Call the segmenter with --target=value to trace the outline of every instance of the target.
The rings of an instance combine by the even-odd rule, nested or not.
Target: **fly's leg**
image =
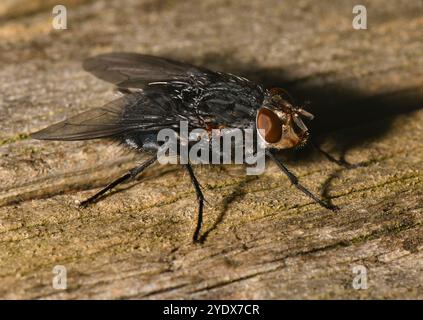
[[[335,163],[340,166],[345,168],[349,169],[357,167],[357,165],[351,164],[344,159],[339,159],[339,160],[335,158],[330,154],[322,149],[319,145],[313,142],[311,142],[311,146],[323,155],[331,162]]]
[[[291,182],[295,187],[317,203],[323,207],[333,211],[336,211],[340,209],[337,206],[329,204],[325,202],[320,199],[299,183],[298,178],[291,172],[289,170],[286,166],[273,155],[270,151],[266,150],[266,154],[272,161],[276,163],[276,164],[284,174],[288,177]]]
[[[195,231],[193,235],[193,241],[198,243],[199,239],[199,234],[201,229],[203,217],[203,212],[204,202],[205,200],[199,183],[195,176],[194,172],[191,165],[189,163],[184,165],[190,176],[191,181],[193,185],[197,196],[198,206],[198,212],[197,225]]]
[[[109,190],[113,188],[119,184],[131,178],[135,177],[148,167],[154,163],[157,159],[156,156],[153,157],[144,162],[140,165],[130,170],[125,174],[109,184],[104,188],[89,198],[79,204],[82,208],[92,203],[96,202],[97,199]]]

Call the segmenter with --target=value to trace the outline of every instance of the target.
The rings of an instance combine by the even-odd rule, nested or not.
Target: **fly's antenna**
[[[296,112],[293,116],[293,120],[294,122],[302,131],[307,132],[308,130],[308,129],[304,123],[298,115]]]
[[[313,120],[314,119],[314,115],[305,110],[301,108],[297,109],[296,112],[300,114],[310,120]]]
[[[296,109],[296,112],[301,115],[308,119],[308,120],[312,120],[314,119],[314,115],[304,109],[304,108],[308,108],[306,107],[310,106],[311,102],[307,100],[307,101],[304,102],[303,106]]]

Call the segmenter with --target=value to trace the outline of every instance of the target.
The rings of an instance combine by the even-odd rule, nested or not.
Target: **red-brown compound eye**
[[[272,111],[266,108],[260,108],[258,111],[256,123],[257,128],[264,130],[265,136],[263,137],[267,143],[275,143],[281,140],[282,132],[282,122],[277,115]]]

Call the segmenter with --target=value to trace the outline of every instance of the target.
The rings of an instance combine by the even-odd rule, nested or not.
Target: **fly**
[[[149,155],[148,160],[132,169],[80,204],[86,206],[93,203],[109,190],[121,183],[135,177],[157,161],[157,151],[160,146],[157,140],[157,134],[161,129],[178,128],[180,119],[188,121],[190,128],[238,128],[242,129],[253,128],[265,144],[265,153],[289,179],[295,187],[322,207],[335,211],[337,207],[327,203],[316,196],[300,183],[295,175],[279,160],[274,155],[274,151],[305,145],[309,137],[309,132],[302,119],[313,120],[313,115],[301,108],[296,106],[287,92],[280,88],[266,89],[242,77],[153,56],[130,53],[112,53],[99,55],[88,59],[83,64],[84,69],[101,79],[113,83],[123,95],[101,107],[86,111],[32,134],[33,138],[43,140],[59,140],[68,141],[107,138],[115,140],[133,149]],[[196,193],[198,202],[198,215],[196,228],[193,237],[194,242],[199,241],[205,199],[191,163],[183,164],[188,173]]]

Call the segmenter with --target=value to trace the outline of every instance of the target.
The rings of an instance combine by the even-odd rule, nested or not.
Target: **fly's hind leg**
[[[140,165],[130,170],[125,174],[109,184],[104,188],[89,198],[79,204],[82,208],[97,201],[99,197],[100,197],[109,190],[129,179],[135,177],[151,165],[157,160],[156,156],[153,157],[144,162]]]

